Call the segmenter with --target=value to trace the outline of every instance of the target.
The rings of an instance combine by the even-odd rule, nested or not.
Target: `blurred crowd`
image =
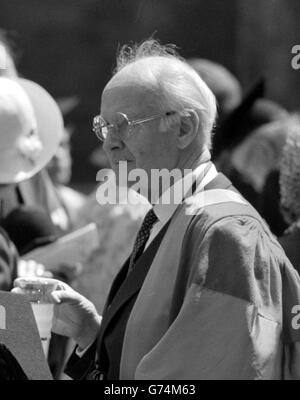
[[[70,187],[72,164],[71,150],[72,126],[64,126],[64,115],[67,111],[62,102],[57,101],[39,84],[19,76],[10,47],[3,31],[0,36],[0,43],[6,50],[6,64],[4,69],[0,69],[0,256],[0,290],[11,290],[15,278],[21,275],[54,276],[66,282],[92,301],[101,314],[113,278],[131,252],[137,232],[148,209],[147,205],[114,204],[98,205],[96,198],[97,187],[87,196]],[[294,267],[300,272],[300,118],[268,98],[263,79],[259,79],[248,91],[244,92],[238,80],[223,66],[202,58],[193,58],[188,61],[215,94],[218,104],[218,119],[213,138],[213,159],[219,171],[224,173],[241,193],[258,211],[267,222],[273,234],[277,237]],[[32,250],[54,242],[63,235],[91,222],[96,223],[99,235],[98,246],[81,265],[64,262],[54,272],[36,262],[24,262],[22,257]],[[53,334],[48,360],[54,377],[58,379],[62,377],[63,366],[68,352],[68,340]],[[92,162],[101,167],[108,167],[100,147],[92,154]]]

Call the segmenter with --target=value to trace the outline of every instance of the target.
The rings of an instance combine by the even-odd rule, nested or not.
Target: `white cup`
[[[14,280],[14,287],[19,289],[19,293],[26,295],[31,303],[42,344],[45,356],[47,357],[49,348],[49,344],[51,336],[52,321],[53,315],[53,304],[50,295],[50,293],[56,289],[59,281],[51,278],[35,277],[21,277]]]

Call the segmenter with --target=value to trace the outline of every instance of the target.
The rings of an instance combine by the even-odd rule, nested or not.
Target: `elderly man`
[[[116,72],[103,91],[100,116],[96,116],[94,129],[99,138],[104,141],[104,148],[114,170],[118,176],[120,161],[127,162],[128,174],[137,169],[145,171],[149,178],[147,190],[141,184],[141,190],[154,205],[146,216],[136,239],[132,254],[115,279],[110,291],[102,317],[98,315],[93,305],[86,299],[66,286],[52,294],[56,305],[53,331],[73,337],[78,345],[67,365],[67,374],[76,379],[275,379],[300,377],[299,357],[299,335],[296,304],[300,304],[300,280],[278,244],[258,214],[240,195],[222,174],[218,174],[210,159],[209,149],[216,112],[215,97],[196,72],[174,53],[172,49],[151,40],[133,48],[124,47],[120,54]],[[154,190],[151,173],[155,169],[189,171],[171,187]],[[183,191],[180,203],[173,201],[181,181],[189,181],[191,185]],[[166,190],[171,190],[170,203],[159,201]]]

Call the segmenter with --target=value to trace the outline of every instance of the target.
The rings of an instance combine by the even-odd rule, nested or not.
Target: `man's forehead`
[[[150,87],[144,82],[140,82],[136,80],[119,80],[117,81],[110,81],[103,91],[101,103],[101,109],[111,108],[116,109],[120,108],[120,112],[121,111],[125,112],[137,107],[141,110],[144,108],[146,109],[155,107],[155,104],[158,100],[158,98]]]

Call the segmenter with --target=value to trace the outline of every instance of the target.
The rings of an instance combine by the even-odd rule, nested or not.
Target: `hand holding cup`
[[[83,349],[93,343],[97,336],[101,323],[102,318],[98,313],[93,303],[64,283],[60,282],[59,283],[56,290],[50,294],[54,303],[55,303],[52,330],[55,333],[72,338],[79,346],[79,348]]]

